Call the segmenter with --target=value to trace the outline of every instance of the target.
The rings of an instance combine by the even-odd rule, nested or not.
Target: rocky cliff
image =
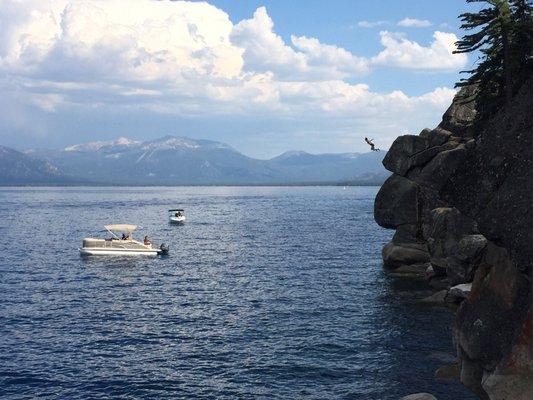
[[[533,231],[533,81],[531,78],[515,97],[510,107],[473,129],[471,124],[476,114],[472,104],[456,99],[444,115],[441,123],[433,130],[425,129],[418,136],[408,135],[397,137],[382,164],[394,174],[383,185],[375,200],[375,219],[380,226],[397,230],[392,241],[385,246],[382,253],[385,267],[391,269],[406,268],[423,271],[430,285],[442,291],[439,297],[451,302],[460,303],[454,328],[454,337],[461,368],[460,380],[482,399],[501,400],[524,400],[533,398],[533,308],[532,303]],[[461,98],[470,96],[473,89],[462,89]]]

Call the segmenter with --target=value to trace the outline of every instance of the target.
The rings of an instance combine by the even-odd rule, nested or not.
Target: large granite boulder
[[[383,227],[393,229],[405,224],[417,224],[418,217],[418,207],[417,203],[418,193],[418,185],[410,180],[393,173],[385,182],[376,196],[374,208],[374,216],[377,223]]]
[[[393,143],[387,154],[383,160],[383,165],[390,171],[402,176],[416,177],[420,170],[440,153],[454,149],[461,143],[452,137],[450,133],[444,130],[438,128],[428,132],[422,131],[421,136],[409,135],[399,136]],[[441,163],[434,163],[429,170],[437,168]],[[408,175],[414,168],[415,174]]]
[[[412,135],[404,135],[398,137],[391,146],[383,160],[383,164],[388,170],[401,176],[405,176],[408,171],[414,166],[422,164],[416,164],[413,159],[417,155],[423,153],[428,147],[428,140],[424,137]]]
[[[435,155],[428,164],[427,164],[420,170],[414,171],[413,175],[408,177],[414,180],[420,185],[427,187],[433,190],[439,191],[447,182],[450,177],[454,175],[458,167],[463,164],[467,156],[467,150],[465,145],[461,144],[451,149],[442,151]]]
[[[433,147],[437,147],[443,145],[451,140],[453,136],[453,133],[443,128],[438,127],[432,130],[423,131],[419,134],[426,138],[428,142],[430,148]]]

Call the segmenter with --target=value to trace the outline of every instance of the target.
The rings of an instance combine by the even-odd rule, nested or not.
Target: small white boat
[[[169,211],[168,209],[169,215],[169,219],[171,223],[174,223],[183,224],[186,220],[185,214],[183,209],[170,209]]]
[[[164,244],[158,247],[152,244],[146,235],[143,243],[132,238],[132,234],[137,227],[136,225],[122,224],[115,224],[113,225],[106,225],[105,229],[111,234],[111,238],[83,238],[83,247],[79,249],[81,255],[119,255],[123,256],[138,255],[147,255],[156,256],[162,254],[168,254],[169,248]],[[115,233],[123,234],[120,239]]]

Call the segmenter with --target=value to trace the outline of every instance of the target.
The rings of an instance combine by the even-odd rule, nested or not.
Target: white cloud
[[[0,102],[0,137],[19,131],[31,136],[38,125],[38,135],[45,136],[61,125],[66,131],[81,118],[88,115],[85,130],[96,129],[89,124],[104,115],[108,118],[124,119],[126,126],[130,115],[142,116],[149,127],[160,118],[195,119],[200,123],[225,118],[237,127],[246,117],[254,121],[256,130],[266,121],[276,126],[279,133],[310,132],[322,125],[323,144],[329,144],[360,131],[370,132],[388,144],[399,133],[434,124],[455,93],[452,89],[440,88],[419,96],[409,96],[399,90],[378,94],[365,84],[352,82],[356,78],[369,74],[374,66],[387,65],[398,68],[439,70],[461,68],[467,56],[451,54],[456,38],[453,34],[435,32],[433,43],[427,48],[389,32],[381,32],[382,51],[372,58],[358,56],[339,46],[321,43],[317,38],[293,35],[288,43],[274,31],[274,23],[263,6],[258,8],[252,17],[234,25],[224,11],[204,2],[170,1],[155,2],[140,0],[133,3],[125,0],[87,1],[61,0],[20,2],[13,0],[0,9],[0,91],[4,95]]]
[[[161,2],[157,5],[147,1],[138,1],[132,8],[131,3],[121,0],[103,2],[54,0],[49,2],[32,2],[30,8],[27,3],[9,2],[14,11],[6,11],[6,6],[2,7],[0,34],[5,41],[5,45],[0,48],[0,68],[5,71],[28,75],[55,78],[62,76],[74,80],[100,79],[104,76],[109,79],[138,81],[179,80],[188,74],[208,75],[218,77],[233,77],[240,74],[242,66],[241,50],[233,46],[228,39],[233,26],[226,13],[206,3],[180,2]]]
[[[414,27],[418,28],[427,27],[433,26],[431,22],[427,20],[421,20],[419,19],[406,17],[397,23],[398,26],[405,27]]]
[[[272,19],[268,15],[265,7],[260,7],[255,12],[252,18],[239,22],[233,29],[231,35],[231,40],[233,44],[244,49],[243,55],[245,63],[247,69],[259,72],[272,71],[281,75],[289,74],[293,72],[304,72],[307,68],[307,60],[304,54],[296,52],[293,48],[285,44],[282,38],[273,31],[274,25]]]
[[[387,25],[390,23],[387,21],[382,20],[376,21],[370,21],[362,20],[357,23],[357,26],[363,28],[373,28],[381,26]]]
[[[369,63],[367,59],[363,57],[359,57],[344,49],[333,45],[324,44],[320,43],[318,39],[314,38],[291,36],[291,41],[293,45],[305,55],[310,70],[314,68],[319,71],[318,76],[326,76],[340,78],[357,75],[361,75],[369,72]]]
[[[456,70],[464,67],[467,62],[467,56],[464,54],[452,54],[456,47],[455,43],[458,39],[455,34],[436,31],[433,35],[434,40],[429,47],[425,47],[413,41],[406,39],[402,34],[396,34],[386,31],[380,32],[381,44],[386,48],[372,59],[373,64],[402,68],[420,70]]]
[[[251,19],[240,21],[234,28],[230,36],[233,44],[243,49],[243,57],[246,70],[262,73],[269,71],[274,73],[279,80],[318,80],[343,78],[349,76],[360,75],[368,72],[368,61],[363,57],[359,57],[340,47],[321,43],[318,39],[314,38],[291,36],[292,47],[283,40],[274,30],[274,24],[267,12],[265,7],[259,7]]]

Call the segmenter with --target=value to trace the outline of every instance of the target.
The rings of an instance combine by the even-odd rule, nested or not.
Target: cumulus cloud
[[[239,22],[233,29],[230,37],[233,44],[244,49],[243,56],[246,70],[262,73],[268,71],[272,72],[281,80],[314,80],[343,78],[349,76],[360,75],[368,72],[368,60],[357,56],[342,48],[332,45],[324,44],[315,38],[291,36],[292,47],[284,41],[274,30],[274,23],[268,14],[265,7],[260,7],[255,12],[252,18]]]
[[[304,54],[297,52],[285,43],[283,39],[273,31],[274,24],[267,12],[265,7],[260,7],[255,12],[252,18],[239,22],[232,31],[231,36],[232,43],[244,49],[243,56],[247,69],[259,72],[272,71],[282,75],[289,74],[293,72],[301,73],[308,69],[307,60]]]
[[[32,2],[30,8],[26,2],[10,2],[10,7],[2,7],[0,35],[6,40],[0,51],[0,68],[5,71],[43,78],[55,79],[61,76],[73,80],[109,79],[142,81],[173,80],[183,79],[186,74],[208,75],[218,77],[233,77],[240,74],[242,66],[241,50],[230,44],[229,35],[233,26],[226,13],[206,3],[182,2],[162,2],[158,4],[142,1],[131,7],[131,3],[119,0],[105,2],[53,0],[48,2]]]
[[[85,120],[84,130],[94,129],[92,120],[111,120],[136,116],[136,129],[166,118],[197,120],[199,125],[224,118],[237,127],[242,120],[269,121],[280,132],[310,132],[323,124],[322,137],[331,137],[360,129],[390,141],[398,134],[432,123],[447,106],[454,94],[452,89],[440,88],[419,96],[409,96],[399,90],[378,94],[367,85],[352,82],[371,73],[372,68],[385,65],[398,68],[435,70],[461,68],[467,56],[451,54],[456,38],[453,34],[435,32],[433,44],[425,47],[396,34],[381,32],[382,51],[374,57],[362,57],[336,45],[323,43],[317,38],[293,35],[288,42],[276,33],[274,24],[265,7],[259,7],[251,17],[234,24],[223,10],[204,2],[139,0],[133,4],[124,0],[95,1],[53,0],[43,2],[6,0],[8,4],[0,9],[0,90],[3,94],[0,128],[0,137],[20,131],[26,135],[50,135],[61,125],[65,137],[70,137],[69,129]],[[261,130],[261,122],[251,122],[249,130]],[[336,142],[325,138],[324,143]]]
[[[361,75],[369,72],[369,63],[367,59],[363,57],[359,57],[344,49],[334,45],[322,44],[318,39],[314,38],[291,36],[291,43],[306,56],[307,64],[310,70],[316,69],[317,76],[325,76],[337,78],[342,78],[357,75]]]
[[[464,67],[467,62],[467,56],[464,54],[452,54],[456,47],[455,43],[458,39],[455,34],[436,31],[433,35],[434,40],[429,47],[425,47],[413,41],[409,40],[402,35],[393,33],[386,31],[380,32],[380,40],[385,49],[372,59],[373,64],[402,68],[420,70],[456,70]]]
[[[431,22],[427,20],[421,20],[419,19],[406,17],[397,23],[398,26],[405,27],[414,27],[418,28],[427,27],[433,26]]]

